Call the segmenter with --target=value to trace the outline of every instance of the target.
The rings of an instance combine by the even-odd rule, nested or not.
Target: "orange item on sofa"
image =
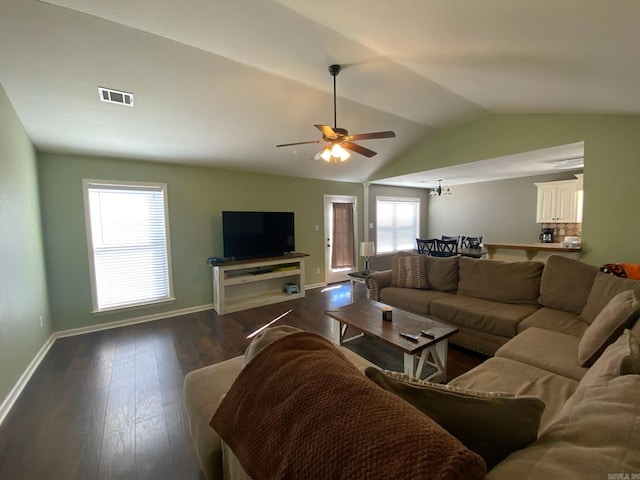
[[[628,278],[640,280],[640,264],[623,263],[619,264],[623,267],[627,274]]]
[[[622,263],[617,264],[609,263],[602,266],[599,270],[605,273],[621,277],[633,279],[640,280],[640,264]]]

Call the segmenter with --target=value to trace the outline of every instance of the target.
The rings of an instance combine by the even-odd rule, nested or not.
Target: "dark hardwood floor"
[[[349,283],[342,283],[323,289],[308,290],[305,298],[218,317],[212,310],[168,319],[60,339],[56,341],[32,377],[0,428],[0,479],[14,480],[21,479],[203,479],[189,437],[182,402],[183,376],[192,370],[242,354],[249,343],[248,335],[287,310],[293,310],[277,324],[288,324],[329,337],[334,326],[324,311],[351,302]],[[402,369],[401,353],[379,345],[362,343],[359,353],[385,368]],[[485,358],[467,350],[449,347],[449,378],[453,378],[481,363]],[[357,284],[356,297],[366,298],[365,286]]]

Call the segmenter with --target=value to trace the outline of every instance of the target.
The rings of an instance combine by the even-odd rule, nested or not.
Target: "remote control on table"
[[[427,330],[421,330],[420,334],[421,333],[424,336],[432,338],[435,338],[435,334],[431,331]]]
[[[400,332],[400,335],[413,341],[418,342],[420,338],[418,335],[413,334],[406,332]]]

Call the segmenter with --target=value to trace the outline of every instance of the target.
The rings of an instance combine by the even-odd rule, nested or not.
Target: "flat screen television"
[[[268,212],[246,211],[222,211],[223,252],[225,258],[234,258],[239,260],[263,257],[278,256],[295,251],[294,212]]]

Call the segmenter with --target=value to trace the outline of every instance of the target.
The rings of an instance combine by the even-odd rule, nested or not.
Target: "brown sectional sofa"
[[[549,257],[546,262],[506,262],[456,257],[441,258],[415,255],[418,260],[426,263],[426,285],[420,289],[392,285],[392,271],[375,272],[367,277],[366,282],[371,299],[416,313],[430,316],[458,327],[460,332],[449,340],[454,343],[492,356],[508,340],[530,327],[537,327],[580,337],[598,313],[615,294],[623,289],[634,288],[638,281],[616,277],[599,272],[597,267],[557,255]]]
[[[466,332],[460,343],[485,351],[499,344],[493,356],[475,368],[451,381],[448,387],[477,392],[504,392],[516,395],[537,397],[546,404],[540,420],[537,439],[524,448],[518,449],[491,468],[486,477],[491,480],[521,478],[533,480],[555,478],[571,479],[624,477],[640,472],[640,361],[640,322],[635,319],[640,309],[636,294],[631,295],[634,316],[625,323],[626,330],[618,337],[618,329],[611,334],[606,348],[591,367],[582,367],[578,359],[587,328],[592,324],[598,327],[609,302],[621,292],[637,291],[638,282],[602,274],[594,268],[573,260],[549,257],[546,265],[506,265],[499,262],[470,264],[464,259],[457,259],[464,295],[450,288],[454,277],[451,258],[427,268],[427,277],[437,271],[439,275],[431,278],[431,285],[443,290],[423,290],[385,286],[386,273],[373,274],[376,283],[369,282],[375,296],[376,287],[381,300],[404,299],[403,308],[433,314],[434,309],[448,320],[460,319],[460,330]],[[208,424],[223,395],[228,392],[243,367],[243,356],[191,372],[185,377],[184,400],[192,439],[206,479],[244,479],[248,478],[233,452]],[[343,347],[339,347],[349,361],[363,371],[372,365]],[[483,323],[480,328],[461,317],[460,311],[469,312]],[[513,282],[519,275],[526,279],[527,285],[519,289]],[[476,285],[468,275],[480,272],[483,280]],[[501,281],[492,283],[490,273],[502,273]],[[538,298],[534,304],[533,285],[538,285]],[[501,285],[501,290],[491,292],[491,286]],[[517,299],[518,303],[502,302],[506,299]],[[469,429],[474,430],[474,420],[469,420]],[[509,429],[518,429],[522,426],[516,423]],[[247,355],[256,356],[249,346]],[[321,461],[321,455],[309,461]],[[447,271],[449,284],[444,281]]]

